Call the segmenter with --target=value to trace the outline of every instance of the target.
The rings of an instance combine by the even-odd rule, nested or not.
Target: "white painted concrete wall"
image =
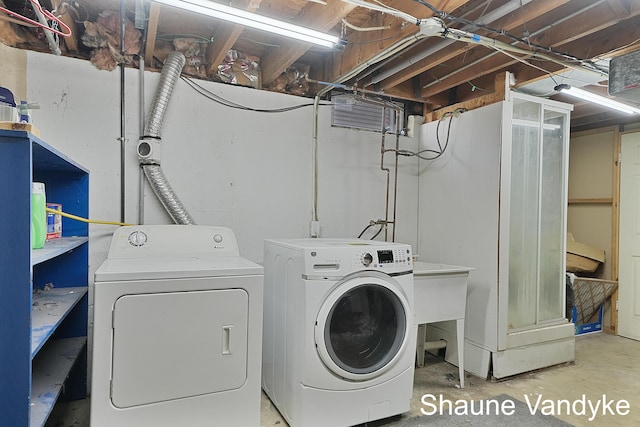
[[[161,133],[163,140],[163,169],[176,192],[197,223],[231,227],[236,232],[242,256],[261,263],[264,238],[307,237],[312,216],[312,147],[313,109],[309,107],[285,113],[271,114],[244,111],[222,106],[203,97],[179,80],[175,88]],[[90,170],[90,216],[95,219],[120,221],[120,72],[98,71],[89,62],[28,51],[27,60],[27,98],[42,105],[32,113],[33,122],[41,130],[42,138]],[[356,237],[371,219],[384,218],[386,174],[380,170],[380,133],[331,128],[331,107],[321,107],[319,125],[319,216],[322,237]],[[138,222],[139,169],[136,150],[140,129],[139,111],[140,71],[128,68],[125,79],[126,103],[126,222]],[[417,160],[403,156],[400,160],[396,241],[416,245],[417,203]],[[265,109],[312,103],[310,99],[208,82],[199,82],[217,95],[248,107]],[[106,256],[114,226],[90,225],[90,277]],[[168,224],[172,221],[146,185],[144,209],[145,224]],[[144,77],[145,114],[156,88],[159,73],[145,72]],[[401,148],[411,149],[417,146],[417,140],[401,137]],[[393,155],[388,153],[385,162],[393,169]],[[387,147],[395,145],[395,138],[387,137]]]

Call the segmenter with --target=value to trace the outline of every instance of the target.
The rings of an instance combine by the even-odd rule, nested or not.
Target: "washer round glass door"
[[[358,276],[347,279],[336,287],[321,306],[316,323],[315,336],[318,353],[324,363],[334,374],[347,379],[364,381],[381,375],[393,366],[405,348],[409,331],[409,306],[396,281],[389,277],[368,272],[365,276]]]

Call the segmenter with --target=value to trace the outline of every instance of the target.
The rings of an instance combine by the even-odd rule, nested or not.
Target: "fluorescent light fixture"
[[[211,1],[205,0],[154,0],[155,2],[231,22],[241,25],[273,33],[329,48],[344,47],[346,41],[338,37],[257,14]]]
[[[563,92],[574,97],[578,98],[598,104],[627,114],[640,114],[640,109],[593,93],[577,88],[571,86],[567,84],[560,84],[555,87],[554,90]]]

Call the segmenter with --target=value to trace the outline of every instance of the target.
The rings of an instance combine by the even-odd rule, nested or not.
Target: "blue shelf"
[[[60,255],[76,248],[87,242],[88,242],[88,237],[64,237],[45,242],[45,246],[39,249],[35,249],[31,251],[32,256],[31,261],[32,265],[35,265],[56,257]]]
[[[86,337],[76,337],[56,340],[52,341],[38,357],[38,363],[33,365],[32,382],[30,404],[30,426],[43,426],[56,403],[68,375],[84,349],[87,341]]]
[[[63,219],[63,237],[47,242],[43,249],[31,250],[31,197],[32,181],[44,182],[47,202],[63,204],[63,211],[83,217],[88,217],[89,171],[48,144],[28,132],[0,130],[0,198],[5,206],[10,206],[11,215],[0,223],[0,287],[0,341],[2,349],[0,355],[0,426],[14,426],[43,425],[63,389],[66,399],[85,397],[87,372],[86,349],[88,302],[88,223]]]
[[[32,311],[32,336],[31,357],[34,358],[38,352],[55,331],[60,324],[80,300],[87,292],[87,287],[66,287],[64,288],[55,288],[48,290],[39,290],[33,294]]]

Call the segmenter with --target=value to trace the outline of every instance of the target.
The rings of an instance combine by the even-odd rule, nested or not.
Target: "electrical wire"
[[[605,59],[612,57],[617,56],[616,53],[622,51],[623,51],[640,42],[640,38],[635,40],[625,45],[619,47],[604,54],[597,56],[592,59],[596,60],[600,60]]]
[[[583,64],[577,64],[573,62],[558,59],[541,52],[524,49],[487,37],[465,31],[452,28],[447,28],[443,35],[444,37],[476,44],[495,50],[498,48],[506,51],[518,53],[530,56],[537,59],[554,62],[565,67],[585,71],[589,71],[595,73],[604,77],[608,76],[608,72],[595,68],[586,66]],[[456,70],[460,71],[461,69]]]
[[[348,22],[346,18],[343,18],[341,21],[345,26],[355,31],[362,32],[385,30],[389,29],[392,27],[389,25],[384,26],[368,27],[363,27],[357,26]]]
[[[182,75],[181,78],[189,86],[201,95],[217,103],[227,107],[248,111],[264,113],[284,113],[307,107],[313,107],[314,103],[299,104],[297,105],[287,107],[272,109],[260,109],[249,107],[230,101],[215,94],[197,83],[193,80]],[[328,106],[333,105],[332,103],[324,103],[320,106]]]
[[[378,221],[370,221],[368,225],[364,228],[358,236],[357,238],[361,238],[368,229],[376,225],[380,226],[379,227],[378,231],[368,240],[372,240],[376,238],[382,231],[386,226],[386,223]]]
[[[156,39],[164,41],[172,41],[176,39],[182,38],[193,39],[197,39],[198,42],[205,43],[209,43],[213,42],[213,38],[208,38],[204,37],[194,34],[161,34],[156,37]]]
[[[417,152],[416,155],[419,158],[425,160],[435,160],[442,156],[446,150],[449,144],[451,127],[456,113],[454,112],[450,112],[444,114],[438,121],[436,128],[436,140],[438,145],[439,151],[428,149],[422,150]],[[451,117],[450,118],[447,128],[446,140],[443,146],[440,140],[440,126],[447,116]],[[431,157],[427,157],[422,155],[422,153],[434,153],[435,155]]]
[[[448,147],[449,143],[452,123],[454,118],[467,111],[465,108],[458,108],[453,111],[444,113],[438,121],[436,128],[436,142],[438,146],[438,150],[430,149],[424,149],[417,152],[406,150],[386,149],[385,153],[390,151],[395,152],[399,155],[410,157],[414,156],[420,159],[430,161],[435,160],[442,156]],[[448,116],[450,119],[447,128],[446,138],[443,145],[442,141],[440,139],[440,125]],[[433,153],[433,156],[425,156],[424,153]]]
[[[375,4],[367,2],[363,0],[343,0],[344,2],[367,8],[373,10],[388,14],[418,25],[420,20],[408,14],[398,10],[382,4]]]
[[[350,46],[351,45],[364,45],[378,43],[389,40],[396,39],[396,37],[402,33],[402,28],[399,29],[399,30],[392,35],[385,37],[373,40],[361,41],[349,41]]]
[[[548,75],[551,76],[552,80],[557,84],[553,78],[553,73],[550,71],[538,66],[533,64],[522,58],[520,58],[510,53],[503,49],[496,46],[492,46],[491,48],[505,55],[510,57],[515,60],[526,65],[543,72]]]
[[[434,6],[424,0],[413,0],[416,2],[430,9],[434,14],[440,18],[458,22],[486,30],[509,38],[519,43],[524,44],[531,48],[535,48],[564,58],[568,60],[576,62],[587,68],[591,68],[598,71],[602,72],[594,62],[582,59],[556,50],[550,47],[539,45],[512,34],[503,29],[498,29],[463,18],[456,17],[438,9]]]
[[[88,219],[74,215],[66,213],[62,211],[50,208],[45,208],[47,212],[60,215],[77,221],[88,223],[110,225],[129,226],[134,224],[125,223],[119,222],[106,221],[94,220]]]

